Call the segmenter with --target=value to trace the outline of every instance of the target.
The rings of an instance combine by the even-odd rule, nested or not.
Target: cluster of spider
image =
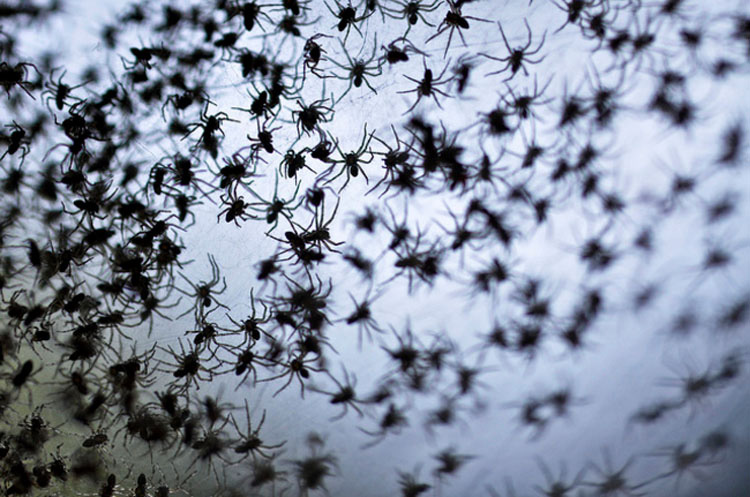
[[[694,133],[706,120],[690,80],[719,85],[745,73],[750,62],[750,15],[740,9],[698,19],[685,1],[549,0],[547,7],[562,23],[540,32],[525,19],[519,36],[512,35],[510,23],[497,20],[497,52],[475,52],[467,40],[492,20],[479,15],[484,3],[474,0],[252,1],[220,0],[208,8],[135,3],[100,33],[103,46],[115,53],[132,32],[149,32],[150,45],[131,46],[108,73],[93,65],[73,80],[51,52],[32,59],[21,57],[21,35],[0,26],[0,80],[10,121],[0,134],[0,284],[3,327],[0,336],[0,488],[8,495],[44,494],[75,481],[102,497],[186,494],[195,474],[210,473],[221,495],[234,495],[241,487],[278,495],[295,486],[300,496],[328,489],[328,482],[339,474],[339,459],[320,435],[310,434],[306,457],[285,459],[286,441],[261,438],[266,409],[199,392],[202,385],[227,381],[239,392],[269,384],[274,396],[293,391],[323,396],[337,412],[331,422],[356,414],[367,449],[403,432],[417,416],[428,435],[460,425],[486,408],[484,396],[503,363],[516,360],[527,366],[590,353],[601,334],[599,323],[620,302],[608,286],[625,268],[655,258],[654,232],[697,204],[708,231],[738,218],[738,196],[700,187],[718,177],[742,173],[748,155],[744,120],[726,122],[713,155],[689,174],[669,168],[667,188],[635,198],[621,192],[612,172],[610,152],[619,123],[635,115],[649,117],[671,133]],[[668,460],[650,477],[633,483],[626,475],[632,460],[617,469],[605,453],[602,465],[590,462],[572,480],[537,461],[546,485],[534,487],[542,495],[641,495],[663,480],[700,479],[729,449],[732,434],[716,430],[699,439],[646,454]],[[222,228],[241,229],[256,224],[277,249],[254,260],[255,278],[244,313],[232,304],[221,260],[208,253],[209,279],[195,278],[183,239],[209,208]],[[503,308],[502,322],[489,310],[492,325],[468,347],[447,333],[389,324],[380,301],[397,294],[413,300],[452,285],[471,303]],[[525,241],[545,231],[570,205],[595,218],[593,234],[570,249],[587,285],[572,295],[556,291],[553,276],[533,272],[520,263]],[[678,394],[635,410],[628,425],[650,425],[687,406],[693,415],[740,377],[745,358],[741,348],[728,353],[717,367],[663,382]],[[521,411],[516,421],[535,440],[592,400],[567,387],[503,404]],[[337,111],[368,94],[407,98],[404,123],[381,130],[365,123],[350,148],[337,130]],[[565,83],[562,95],[553,95],[555,77],[543,74],[550,41],[560,33],[579,36],[591,61],[578,85]],[[397,482],[404,497],[439,491],[478,457],[449,446],[432,457],[432,481],[399,469]],[[740,292],[712,318],[683,313],[672,323],[671,336],[686,337],[705,324],[728,335],[748,325],[750,298]],[[331,367],[339,328],[356,334],[360,350],[380,354],[387,366],[363,388],[348,367]],[[691,293],[703,284],[727,280],[741,248],[712,242],[688,273]],[[3,7],[3,16],[42,25],[63,11],[56,2]],[[247,106],[223,107],[220,69],[241,74]],[[488,83],[502,90],[494,101],[462,122],[450,110],[477,99]],[[181,461],[187,466],[170,477],[126,463],[146,456]],[[636,294],[631,311],[644,312],[658,300],[659,284]],[[432,216],[408,206],[419,199],[441,200],[446,210]],[[150,338],[179,323],[177,343],[155,345]],[[242,127],[242,146],[227,152],[225,136]],[[634,103],[634,80],[652,89],[646,102]],[[385,25],[400,35],[379,45],[375,35]],[[394,85],[392,76],[402,65],[419,69]],[[643,226],[629,216],[637,208],[652,216]],[[62,426],[46,420],[54,409],[68,419]],[[378,196],[378,207],[361,206],[363,195]],[[338,299],[355,279],[363,289]],[[727,48],[721,55],[705,47],[718,44]],[[38,384],[52,393],[41,400]],[[117,443],[129,456],[112,454]]]

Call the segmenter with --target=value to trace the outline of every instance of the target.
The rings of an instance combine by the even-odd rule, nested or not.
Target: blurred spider
[[[362,300],[359,303],[350,292],[349,295],[354,307],[353,312],[346,317],[341,319],[348,325],[356,325],[358,328],[358,346],[361,351],[362,347],[362,334],[366,334],[368,341],[373,342],[372,332],[383,333],[382,329],[378,324],[377,320],[373,316],[371,307],[375,300],[383,294],[379,291],[374,297],[369,297],[373,287],[371,285]]]
[[[8,142],[8,147],[4,153],[0,157],[0,162],[8,155],[14,155],[20,150],[21,154],[20,165],[23,165],[26,156],[30,150],[31,138],[27,136],[26,130],[14,121],[10,124],[4,126],[11,129],[10,135],[0,135],[0,139]],[[20,188],[8,188],[9,183],[20,187],[23,171],[17,168],[17,173],[18,181],[12,181],[11,173],[5,181],[4,190],[12,190],[17,192]]]
[[[351,377],[346,369],[342,364],[342,371],[344,376],[344,380],[343,384],[332,375],[328,375],[334,382],[338,388],[338,390],[330,392],[315,386],[308,387],[313,391],[330,397],[329,404],[338,405],[342,407],[341,413],[329,419],[334,422],[344,417],[348,412],[349,407],[355,410],[361,418],[363,413],[357,404],[363,402],[356,396],[356,388],[357,380],[353,373]]]
[[[522,120],[526,120],[533,118],[536,120],[541,120],[534,110],[534,106],[545,106],[554,100],[554,98],[541,99],[544,93],[552,82],[552,78],[539,90],[538,85],[537,78],[535,74],[532,92],[528,92],[516,94],[510,86],[506,85],[509,95],[509,99],[504,95],[501,97],[503,102],[510,108],[514,110],[517,116]]]
[[[602,4],[604,0],[562,0],[562,5],[556,0],[550,0],[556,7],[565,12],[567,15],[566,21],[554,32],[556,34],[570,24],[578,24],[586,12],[590,9],[598,6]]]
[[[41,74],[35,65],[29,62],[19,62],[13,66],[3,60],[0,64],[0,86],[4,87],[9,99],[10,97],[10,88],[17,86],[33,99],[36,98],[30,93],[29,88],[33,86],[31,82],[27,81],[28,75],[28,67],[32,67],[41,77]]]
[[[362,446],[363,449],[372,447],[383,441],[389,433],[398,434],[402,428],[408,425],[406,414],[404,409],[396,407],[394,403],[390,403],[386,411],[379,422],[379,427],[378,431],[369,431],[359,427],[360,431],[375,438],[374,440]]]
[[[385,284],[406,273],[408,280],[408,291],[411,295],[413,288],[413,282],[415,277],[429,285],[433,283],[435,278],[440,274],[440,263],[444,253],[444,249],[440,245],[439,240],[435,240],[429,247],[420,250],[420,246],[422,242],[422,233],[418,232],[412,244],[407,243],[394,249],[397,255],[397,259],[394,265],[397,270],[394,275],[382,284]]]
[[[584,468],[578,473],[571,482],[566,482],[567,478],[567,467],[564,461],[561,464],[561,469],[557,478],[554,477],[551,470],[547,465],[540,457],[535,457],[537,464],[545,479],[546,487],[542,487],[538,485],[533,486],[538,492],[547,497],[566,497],[579,486],[587,468]]]
[[[392,132],[396,140],[396,144],[393,148],[387,143],[379,137],[373,135],[374,139],[386,147],[386,151],[376,151],[371,153],[374,155],[379,155],[383,157],[383,169],[385,170],[383,178],[376,183],[367,193],[369,194],[380,186],[384,182],[388,182],[385,189],[380,196],[382,197],[390,188],[397,176],[399,168],[407,166],[410,158],[411,146],[401,141],[396,131],[395,127],[391,125]],[[401,145],[406,145],[403,149]]]
[[[717,464],[720,460],[716,458],[708,459],[709,456],[699,444],[694,444],[690,449],[686,443],[679,443],[678,445],[657,450],[649,455],[668,458],[671,466],[669,470],[662,474],[654,477],[654,480],[665,478],[675,477],[674,486],[675,490],[678,490],[683,476],[688,473],[698,480],[702,481],[706,479],[706,475],[700,470],[711,466]]]
[[[457,453],[455,447],[449,447],[437,453],[433,458],[440,464],[432,472],[439,481],[444,477],[455,474],[464,464],[475,457],[475,456]]]
[[[300,491],[300,495],[308,496],[311,490],[322,490],[328,495],[328,491],[325,485],[325,478],[334,475],[332,470],[337,467],[337,459],[333,453],[320,454],[319,449],[323,447],[324,443],[320,436],[314,433],[309,433],[307,443],[311,451],[310,456],[306,458],[292,461],[296,468],[296,474]]]
[[[633,497],[638,497],[646,494],[636,492],[641,488],[647,485],[649,481],[638,484],[629,483],[624,475],[635,460],[631,457],[619,470],[614,470],[611,460],[610,454],[608,450],[602,449],[604,464],[603,468],[593,462],[589,464],[599,476],[598,480],[589,482],[583,481],[582,484],[588,486],[595,487],[600,495],[625,495]]]
[[[519,70],[523,71],[524,75],[528,76],[529,74],[525,64],[537,64],[541,62],[545,56],[535,59],[530,57],[537,55],[542,48],[546,37],[546,30],[543,34],[542,39],[536,48],[531,49],[532,41],[532,34],[528,22],[525,18],[524,21],[527,31],[527,43],[523,46],[512,48],[510,46],[501,24],[498,21],[498,28],[499,28],[505,45],[510,55],[503,57],[497,57],[482,53],[478,55],[506,64],[501,69],[488,73],[487,76],[498,74],[510,69],[510,75],[503,81],[506,82],[513,78]]]

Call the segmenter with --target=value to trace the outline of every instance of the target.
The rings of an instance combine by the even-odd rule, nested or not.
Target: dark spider
[[[539,64],[544,58],[544,56],[536,59],[531,58],[531,56],[537,55],[543,46],[546,36],[546,30],[543,34],[542,39],[536,48],[531,49],[532,41],[532,34],[528,22],[524,20],[527,31],[527,41],[525,45],[514,48],[510,46],[501,24],[498,21],[498,28],[499,28],[505,45],[510,55],[503,57],[497,57],[481,53],[478,55],[497,61],[505,63],[504,67],[496,71],[488,73],[487,76],[498,74],[510,69],[510,75],[503,81],[506,82],[513,78],[519,70],[523,71],[524,75],[528,76],[528,71],[525,64]]]
[[[328,2],[324,0],[325,5],[329,11],[333,15],[339,20],[336,26],[339,32],[345,32],[343,42],[345,43],[352,27],[362,36],[363,36],[357,24],[371,16],[373,12],[372,11],[368,12],[365,10],[363,14],[358,16],[356,10],[359,6],[353,8],[351,1],[350,1],[344,6],[337,1],[339,0],[334,0],[335,5],[339,12],[334,11],[328,3]]]
[[[211,280],[207,281],[201,281],[197,284],[182,273],[178,274],[190,285],[193,291],[189,292],[177,287],[176,290],[184,295],[195,299],[195,304],[178,317],[186,315],[191,311],[193,311],[198,321],[200,316],[204,316],[204,310],[215,304],[228,310],[228,307],[216,300],[216,296],[221,294],[227,289],[226,279],[221,277],[220,269],[214,257],[209,254],[208,258],[211,269]],[[217,289],[220,282],[222,285],[221,289]]]
[[[329,60],[337,67],[346,71],[346,75],[334,74],[325,77],[349,81],[348,87],[338,98],[333,105],[335,106],[351,90],[352,86],[359,89],[363,83],[372,91],[377,95],[377,92],[367,79],[367,76],[376,77],[382,75],[382,61],[376,55],[377,45],[374,43],[372,53],[369,59],[364,59],[360,58],[361,50],[356,59],[353,59],[346,50],[342,42],[340,41],[342,49],[347,59],[347,65],[338,62],[332,59]],[[365,45],[363,44],[362,50]]]
[[[453,34],[457,30],[464,46],[467,46],[462,30],[469,29],[469,19],[482,22],[492,22],[488,20],[463,14],[461,9],[463,2],[459,0],[448,0],[449,11],[445,16],[442,22],[438,25],[437,32],[426,40],[426,44],[449,29],[449,36],[444,53],[444,57],[447,56],[447,52],[451,44]]]
[[[254,429],[252,427],[248,403],[245,399],[245,420],[246,424],[244,430],[241,429],[233,415],[230,416],[230,421],[237,432],[239,438],[233,448],[233,451],[241,457],[238,462],[244,461],[247,457],[252,457],[255,463],[257,456],[267,459],[271,459],[272,455],[266,452],[281,448],[287,442],[283,442],[273,445],[267,445],[260,439],[259,434],[265,420],[266,414],[264,410],[260,421]]]
[[[296,121],[298,135],[301,136],[303,132],[309,134],[316,130],[320,123],[326,123],[331,120],[333,112],[333,108],[322,105],[327,99],[320,99],[307,106],[304,105],[301,100],[297,100],[300,110],[291,111]]]
[[[411,28],[417,24],[420,20],[428,26],[433,27],[435,26],[425,18],[425,14],[433,12],[439,8],[441,3],[440,0],[434,0],[431,4],[424,0],[394,0],[394,4],[399,8],[393,7],[385,8],[386,16],[396,19],[403,19],[407,21],[408,25],[403,36],[407,36]]]
[[[325,181],[327,185],[343,175],[347,178],[339,190],[342,191],[350,181],[351,177],[357,177],[361,172],[367,183],[369,180],[364,170],[363,165],[371,163],[374,157],[373,152],[368,148],[375,132],[367,134],[367,126],[365,123],[363,138],[358,148],[347,153],[343,153],[337,141],[335,147],[341,158],[337,159],[331,159],[330,161],[333,165],[321,175],[327,177]],[[335,175],[329,178],[327,176],[339,163],[344,167]],[[366,154],[370,154],[368,160],[363,158]]]
[[[442,71],[437,77],[434,77],[431,69],[427,68],[426,63],[426,59],[423,59],[424,75],[422,80],[417,80],[409,76],[404,75],[405,78],[417,84],[416,89],[399,91],[398,94],[403,94],[415,92],[417,95],[417,99],[412,106],[405,111],[404,114],[410,113],[416,106],[423,97],[432,97],[438,108],[443,109],[437,98],[437,94],[441,95],[445,97],[449,97],[449,95],[437,87],[448,84],[453,80],[452,76],[444,80],[443,78],[448,68],[448,64],[446,64]]]
[[[331,36],[320,33],[318,33],[307,39],[307,40],[303,48],[304,52],[303,69],[303,76],[302,80],[304,84],[306,76],[306,71],[309,69],[311,73],[319,77],[323,77],[317,72],[317,67],[322,57],[322,54],[326,52],[316,40],[323,38],[331,38]]]

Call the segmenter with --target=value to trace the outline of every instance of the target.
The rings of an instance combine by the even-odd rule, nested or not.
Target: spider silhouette
[[[470,26],[468,21],[469,19],[482,22],[492,22],[486,19],[465,15],[462,12],[462,6],[464,2],[460,0],[448,0],[448,4],[449,10],[442,21],[437,28],[437,32],[428,38],[424,43],[428,43],[445,32],[446,30],[449,31],[448,41],[444,51],[444,57],[447,56],[447,52],[450,47],[454,32],[457,31],[465,47],[467,46],[463,31],[464,29],[468,30]]]
[[[546,30],[543,34],[542,39],[537,47],[532,49],[532,33],[528,22],[525,18],[524,21],[527,31],[527,41],[525,45],[514,48],[511,48],[503,29],[501,23],[498,22],[498,27],[501,33],[503,41],[509,53],[507,57],[498,57],[482,53],[478,55],[497,61],[505,63],[503,67],[486,75],[488,76],[503,73],[510,68],[510,75],[503,81],[506,82],[515,77],[519,70],[523,71],[524,75],[529,76],[526,64],[538,64],[546,57],[532,58],[542,50],[546,36]]]

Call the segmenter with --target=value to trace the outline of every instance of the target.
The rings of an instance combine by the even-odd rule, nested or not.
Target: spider
[[[630,484],[627,480],[624,475],[634,461],[631,457],[619,470],[614,470],[609,452],[605,449],[602,450],[604,465],[603,469],[593,462],[589,464],[599,476],[598,481],[586,482],[581,482],[585,485],[595,487],[600,495],[625,495],[633,497],[638,497],[647,494],[641,493],[637,493],[636,491],[649,483],[648,481],[638,484]]]
[[[331,163],[330,156],[335,149],[334,143],[338,140],[330,141],[327,135],[322,129],[318,128],[319,140],[317,144],[311,149],[310,154],[313,158],[325,163]],[[323,192],[321,188],[315,187],[314,190]],[[330,189],[330,187],[321,187]],[[318,181],[316,178],[316,186]]]
[[[252,152],[252,156],[257,158],[258,154],[261,149],[270,154],[274,153],[273,137],[273,133],[281,129],[281,127],[271,128],[272,129],[267,128],[268,121],[261,127],[259,119],[256,119],[256,123],[258,130],[257,137],[253,138],[248,133],[247,138],[251,143],[250,147]]]
[[[537,115],[533,107],[536,106],[544,106],[555,100],[551,97],[546,99],[540,99],[551,83],[552,78],[539,90],[538,85],[537,78],[535,74],[534,78],[533,91],[517,95],[510,86],[506,85],[509,95],[509,99],[504,95],[501,97],[503,102],[516,113],[521,120],[527,120],[533,117],[538,120],[542,120]]]
[[[371,285],[362,301],[358,302],[350,292],[349,296],[354,306],[353,312],[346,317],[341,319],[348,325],[356,325],[358,328],[358,346],[360,351],[362,347],[362,338],[363,332],[367,337],[369,342],[372,342],[372,332],[383,333],[382,329],[378,324],[377,320],[373,316],[371,307],[374,302],[383,292],[378,292],[374,297],[369,297],[373,287]]]
[[[330,251],[335,252],[339,252],[334,248],[341,245],[345,242],[335,242],[331,239],[329,227],[335,218],[340,202],[338,198],[334,209],[329,219],[325,221],[325,207],[324,200],[319,209],[317,208],[314,216],[309,226],[303,229],[300,238],[304,244],[308,244],[320,249],[325,248]],[[292,223],[293,230],[295,223]]]
[[[217,132],[224,136],[224,131],[220,129],[223,121],[240,122],[230,118],[225,112],[221,112],[211,115],[207,114],[209,102],[207,102],[201,113],[199,122],[187,124],[188,132],[183,138],[184,139],[198,129],[202,130],[201,136],[197,142],[191,147],[191,151],[195,151],[200,145],[205,150],[209,152],[214,159],[218,154],[218,139],[216,135]]]
[[[26,156],[30,150],[31,138],[26,136],[27,135],[26,130],[14,121],[12,123],[4,126],[11,129],[10,136],[0,135],[0,139],[4,141],[8,140],[8,147],[4,153],[0,157],[0,162],[8,155],[13,155],[20,150],[21,154],[20,165],[23,165]],[[18,173],[22,173],[20,169]]]
[[[339,68],[347,71],[346,75],[333,74],[325,77],[349,81],[348,87],[333,104],[335,106],[346,96],[353,86],[357,88],[361,87],[363,83],[372,91],[377,95],[377,92],[367,79],[367,76],[376,77],[382,75],[382,60],[376,56],[377,45],[375,40],[372,53],[369,59],[365,59],[359,58],[361,50],[356,59],[353,59],[346,50],[342,41],[340,41],[342,49],[347,59],[347,65],[342,64],[332,59],[329,60]],[[363,44],[362,50],[365,45]]]
[[[431,96],[439,108],[443,109],[435,94],[439,94],[445,97],[450,96],[436,87],[448,84],[453,80],[453,77],[443,80],[443,78],[448,68],[448,64],[446,64],[441,73],[436,77],[434,77],[431,69],[427,68],[425,59],[423,59],[424,75],[421,81],[415,79],[409,76],[404,75],[405,78],[417,84],[416,89],[399,91],[398,94],[403,94],[415,92],[417,94],[417,98],[413,105],[404,112],[404,114],[410,113],[417,105],[423,96],[427,97]]]
[[[267,445],[258,437],[266,417],[266,411],[264,410],[260,421],[256,427],[252,429],[251,419],[247,400],[245,400],[246,435],[240,428],[233,414],[230,417],[230,421],[237,432],[238,436],[237,443],[233,446],[233,451],[242,457],[237,462],[243,461],[248,457],[252,457],[255,463],[258,456],[270,460],[273,456],[265,451],[272,451],[280,448],[285,445],[286,441],[273,445]]]
[[[264,90],[258,93],[257,97],[253,97],[248,88],[247,93],[253,99],[249,108],[237,107],[233,107],[233,109],[250,113],[253,118],[260,118],[261,116],[266,119],[273,115],[274,115],[273,108],[269,99],[269,95],[268,91]]]
[[[322,438],[315,433],[310,433],[307,438],[307,443],[310,448],[310,454],[307,458],[291,461],[295,464],[297,481],[300,491],[300,495],[306,496],[310,495],[310,490],[323,490],[327,495],[329,492],[325,485],[325,478],[334,475],[333,469],[337,469],[337,457],[332,453],[321,454],[318,450],[324,446],[324,442]]]
[[[214,429],[204,431],[203,435],[198,439],[193,442],[189,447],[195,451],[196,456],[192,463],[186,468],[186,472],[190,470],[199,461],[203,464],[207,463],[206,469],[213,471],[217,483],[222,482],[213,463],[214,458],[218,458],[223,462],[228,464],[230,462],[224,452],[231,447],[232,443],[229,439],[222,437],[222,431],[224,427],[228,422],[229,418],[226,419],[222,425]]]
[[[498,74],[510,69],[510,74],[503,82],[509,81],[516,75],[519,70],[523,71],[524,75],[528,76],[529,74],[525,64],[539,64],[544,58],[544,56],[534,59],[530,57],[538,54],[543,46],[546,36],[546,31],[543,33],[542,40],[536,48],[530,50],[532,43],[532,34],[528,22],[524,20],[527,31],[527,43],[521,47],[511,48],[500,22],[498,24],[503,40],[509,55],[505,57],[497,57],[483,53],[478,54],[491,60],[506,63],[501,69],[488,73],[487,76]]]
[[[405,62],[409,60],[409,53],[416,53],[426,57],[426,54],[415,47],[413,43],[412,43],[403,36],[394,40],[387,46],[382,45],[381,48],[386,52],[383,57],[390,65],[400,62]],[[404,42],[404,46],[401,48],[396,45],[400,42]]]
[[[371,163],[374,158],[374,155],[369,146],[375,132],[367,134],[367,125],[365,122],[364,129],[364,135],[359,147],[345,154],[341,149],[337,141],[334,142],[336,150],[342,158],[329,160],[334,164],[321,175],[326,177],[337,165],[342,164],[343,168],[336,174],[332,177],[326,179],[326,184],[331,183],[342,175],[346,174],[346,180],[339,190],[339,193],[345,188],[352,177],[357,177],[361,172],[367,183],[369,181],[362,165]],[[363,157],[369,153],[369,158],[365,160]]]
[[[242,15],[243,19],[243,25],[247,31],[251,31],[257,25],[261,30],[265,32],[265,29],[260,22],[261,17],[265,18],[267,21],[272,22],[272,18],[267,13],[262,11],[262,8],[268,5],[260,4],[253,0],[254,1],[246,2],[235,12]]]
[[[423,2],[423,0],[393,0],[399,8],[388,8],[384,9],[387,16],[396,19],[403,19],[407,20],[408,26],[403,36],[405,37],[413,26],[420,20],[429,27],[435,27],[425,18],[425,14],[432,12],[438,9],[442,1],[436,0],[431,3]]]
[[[297,100],[300,110],[291,111],[296,121],[298,136],[301,136],[303,132],[308,135],[317,129],[320,123],[326,123],[331,120],[333,112],[333,108],[322,105],[327,99],[320,99],[307,106],[304,105],[301,100]]]
[[[342,408],[341,413],[329,419],[334,422],[344,417],[348,412],[349,407],[355,410],[361,418],[363,413],[357,404],[363,402],[356,396],[356,387],[357,381],[356,377],[352,373],[351,377],[346,369],[342,364],[342,371],[344,375],[344,380],[343,384],[332,375],[328,374],[338,388],[338,390],[330,392],[314,386],[309,387],[315,392],[326,395],[330,397],[329,404],[336,405],[340,405]]]
[[[331,38],[331,36],[320,33],[318,33],[307,39],[303,48],[304,52],[303,71],[303,76],[302,80],[304,84],[306,76],[306,70],[310,70],[311,73],[319,77],[323,77],[317,72],[317,67],[321,59],[322,55],[325,51],[316,40],[323,38]]]
[[[222,205],[226,205],[227,207],[218,213],[217,222],[219,222],[223,215],[226,223],[234,222],[236,226],[240,227],[239,221],[245,221],[249,219],[257,219],[246,212],[248,205],[243,196],[221,195],[220,198]]]
[[[277,363],[286,369],[282,373],[258,380],[258,382],[265,382],[274,381],[288,376],[287,381],[272,395],[275,397],[288,387],[295,378],[299,381],[301,389],[301,395],[303,399],[305,387],[304,383],[310,376],[310,371],[317,372],[324,372],[325,370],[317,367],[313,367],[309,364],[316,359],[310,359],[306,360],[304,353],[298,353],[295,355],[292,354],[287,362],[283,362]]]
[[[379,427],[378,431],[369,431],[359,427],[360,431],[370,436],[374,437],[374,440],[362,446],[363,449],[372,447],[383,441],[389,433],[398,434],[402,428],[408,425],[408,421],[406,416],[405,409],[399,408],[394,404],[390,403],[387,410],[382,417],[379,423]]]
[[[557,479],[554,477],[552,471],[540,457],[536,457],[535,459],[546,481],[546,488],[536,485],[534,487],[539,493],[547,497],[567,497],[573,490],[579,486],[586,469],[585,467],[578,473],[572,481],[566,483],[567,477],[567,467],[564,461],[561,465],[559,476]]]
[[[266,233],[269,233],[276,229],[280,215],[291,221],[294,212],[301,203],[301,199],[296,205],[292,205],[295,200],[300,187],[301,183],[297,183],[296,189],[289,199],[281,199],[278,195],[278,180],[279,176],[276,172],[275,179],[275,184],[273,196],[270,201],[265,199],[252,189],[249,190],[259,201],[246,204],[252,210],[263,213],[267,224],[272,225]]]
[[[214,257],[209,253],[208,258],[211,269],[211,274],[212,278],[208,282],[200,281],[198,285],[194,283],[182,273],[178,274],[192,287],[193,291],[188,292],[176,286],[176,290],[186,296],[194,298],[195,302],[194,306],[178,317],[183,317],[193,310],[196,316],[196,320],[200,321],[199,317],[204,315],[203,311],[212,306],[213,303],[228,310],[229,308],[215,299],[215,295],[220,295],[227,289],[226,279],[221,277],[219,267]],[[220,290],[214,289],[222,282],[222,286]]]
[[[555,0],[549,0],[558,8],[568,14],[566,20],[554,33],[556,34],[570,24],[578,24],[589,9],[599,6],[603,3],[603,0],[563,0],[562,5]]]
[[[27,62],[19,62],[13,66],[4,61],[0,62],[0,86],[4,87],[9,99],[10,97],[10,90],[13,86],[17,86],[33,99],[36,99],[30,92],[28,88],[32,86],[31,82],[27,81],[28,73],[28,67],[31,67],[41,76],[38,70],[34,64]]]
[[[252,161],[252,156],[244,157],[239,149],[229,158],[223,158],[224,165],[216,175],[220,177],[219,188],[225,190],[228,196],[228,200],[237,197],[237,190],[240,185],[247,189],[249,188],[249,182],[245,181],[255,176],[257,167],[257,160],[251,169],[249,166]]]
[[[54,68],[50,74],[50,82],[45,84],[45,91],[42,92],[42,96],[45,97],[45,103],[51,112],[50,103],[53,100],[58,111],[62,111],[67,99],[70,98],[76,102],[81,102],[82,99],[72,96],[71,92],[76,89],[86,85],[89,82],[84,82],[78,85],[72,86],[63,83],[62,81],[67,71],[63,71],[56,83],[53,78],[54,72]]]
[[[279,171],[288,178],[297,178],[297,173],[305,168],[315,172],[306,162],[306,158],[304,154],[305,150],[296,153],[293,149],[289,149],[284,156],[279,166]]]
[[[705,480],[706,475],[700,470],[720,462],[717,458],[710,459],[701,445],[695,444],[691,447],[684,443],[680,443],[674,446],[657,450],[650,455],[660,457],[664,457],[669,459],[671,467],[669,471],[655,477],[654,480],[676,476],[674,483],[675,490],[679,489],[682,477],[686,473],[701,481]]]
[[[244,336],[243,341],[241,345],[249,344],[251,346],[261,339],[261,334],[271,337],[261,326],[269,322],[270,318],[268,306],[261,300],[263,311],[259,316],[255,304],[254,293],[254,289],[251,289],[251,306],[252,312],[243,321],[239,322],[228,315],[230,321],[239,328],[239,332]],[[227,330],[236,333],[238,330]]]
[[[176,362],[172,363],[162,360],[162,364],[169,367],[171,369],[164,369],[156,368],[156,370],[166,373],[171,373],[175,379],[180,379],[185,378],[186,382],[182,387],[175,390],[177,394],[186,392],[191,385],[195,386],[198,391],[202,383],[208,383],[213,379],[213,375],[215,368],[207,368],[201,361],[199,353],[197,349],[192,349],[187,353],[181,339],[177,339],[180,349],[179,355],[170,345],[165,348],[158,346],[158,348],[172,356]]]
[[[396,140],[396,144],[394,148],[390,146],[383,140],[376,136],[372,137],[386,147],[386,151],[378,152],[372,152],[373,155],[379,155],[383,157],[383,168],[385,171],[383,178],[379,181],[367,192],[368,194],[375,190],[384,182],[388,182],[386,187],[381,196],[388,192],[396,177],[400,168],[407,166],[410,158],[411,144],[407,145],[399,137],[394,126],[391,125],[392,132]],[[401,145],[406,145],[403,149]]]
[[[353,7],[350,0],[345,7],[337,1],[339,0],[334,0],[335,5],[339,12],[335,12],[328,3],[328,2],[324,0],[325,5],[329,11],[333,15],[338,19],[337,28],[339,32],[345,32],[343,43],[345,43],[347,39],[352,27],[362,36],[362,32],[356,24],[370,17],[373,13],[373,11],[367,12],[367,10],[361,15],[357,17],[356,7]]]
[[[452,475],[458,471],[466,462],[477,456],[475,456],[457,453],[455,448],[449,446],[432,457],[440,463],[438,467],[433,470],[433,473],[438,480],[440,480],[447,475]]]
[[[473,16],[463,15],[461,10],[464,2],[459,0],[448,0],[449,11],[445,16],[442,22],[438,25],[437,32],[427,39],[425,43],[429,42],[449,29],[449,36],[444,53],[444,58],[451,44],[453,34],[457,29],[464,46],[467,46],[462,30],[469,29],[469,24],[468,19],[483,22],[491,22],[491,21]]]

